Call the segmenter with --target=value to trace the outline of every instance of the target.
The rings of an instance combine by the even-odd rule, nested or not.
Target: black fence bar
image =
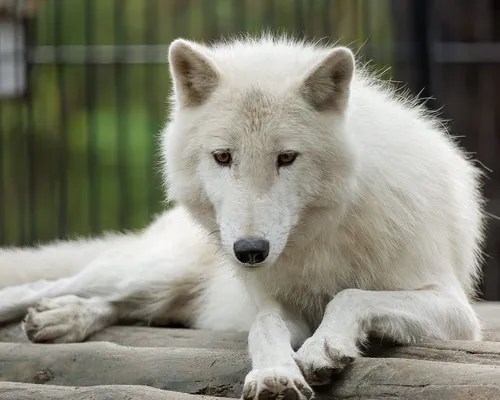
[[[62,67],[61,63],[57,61],[56,65],[57,83],[59,93],[60,123],[60,128],[58,133],[60,137],[59,165],[58,164],[59,176],[59,196],[58,206],[59,210],[58,231],[59,237],[67,237],[67,181],[68,159],[67,116],[67,105],[66,90],[65,71]],[[68,2],[63,2],[54,3],[54,41],[57,47],[61,45],[63,40],[63,28],[65,23],[62,17]],[[59,59],[61,52],[57,48],[55,56]]]
[[[0,244],[6,243],[6,231],[5,212],[7,207],[6,204],[6,194],[5,171],[4,165],[5,161],[5,157],[0,157]],[[6,151],[7,147],[4,142],[5,142],[5,136],[3,128],[5,126],[4,121],[3,115],[4,113],[2,107],[0,107],[0,154],[2,154]],[[0,75],[0,84],[2,79]]]
[[[34,113],[33,95],[32,91],[27,90],[25,95],[26,105],[26,125],[27,147],[27,157],[28,161],[27,166],[28,196],[27,203],[28,201],[28,244],[32,243],[37,239],[36,234],[36,201],[37,197],[35,188],[36,184],[36,178],[35,173],[36,169],[36,165],[34,161],[36,158],[36,153]],[[37,20],[28,23],[25,19],[23,23],[25,33],[24,38],[25,59],[29,60],[29,53],[32,49],[35,37]],[[27,67],[25,73],[25,81],[30,88],[31,74],[36,73],[36,67],[30,63],[27,63]]]
[[[19,218],[20,228],[20,242],[24,244],[29,243],[30,237],[31,235],[27,226],[30,224],[30,203],[33,201],[29,198],[30,190],[29,181],[24,180],[20,182],[18,187],[22,205],[20,208],[21,213]],[[21,105],[21,109],[17,119],[17,121],[19,132],[22,138],[22,145],[25,150],[29,148],[30,133],[26,125],[26,105]],[[26,45],[25,31],[21,32],[16,32],[14,39],[16,43],[15,47],[16,51],[13,56],[18,62],[25,56],[19,52],[20,45],[23,41]],[[27,77],[25,75],[26,71],[16,69],[14,76],[14,80],[17,84]],[[25,155],[26,164],[23,167],[23,174],[26,174],[27,170],[29,170],[29,161]]]
[[[415,33],[415,59],[417,62],[419,74],[418,80],[412,84],[421,90],[420,96],[427,99],[427,106],[433,108],[434,104],[432,97],[431,71],[432,65],[430,56],[431,54],[431,44],[437,40],[431,36],[434,32],[433,22],[430,17],[430,5],[429,0],[421,0],[414,3]]]

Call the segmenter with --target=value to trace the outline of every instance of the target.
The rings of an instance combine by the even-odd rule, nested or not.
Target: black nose
[[[257,264],[263,262],[267,257],[269,253],[269,248],[270,246],[267,240],[255,237],[248,237],[237,240],[233,245],[234,253],[237,259],[241,262],[245,264]]]

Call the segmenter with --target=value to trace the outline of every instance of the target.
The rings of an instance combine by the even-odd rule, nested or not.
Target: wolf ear
[[[326,56],[307,73],[300,88],[300,92],[304,99],[317,111],[342,111],[346,108],[350,90],[350,86],[355,66],[354,54],[348,48],[338,47],[329,52]]]
[[[170,44],[168,56],[171,74],[173,78],[174,90],[177,99],[182,106],[189,107],[197,107],[204,103],[215,89],[219,81],[219,74],[214,62],[195,45],[188,41],[181,39],[177,39]]]

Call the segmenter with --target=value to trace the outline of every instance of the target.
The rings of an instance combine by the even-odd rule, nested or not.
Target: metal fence
[[[500,81],[500,25],[500,9],[494,0],[241,0],[0,0],[0,245],[23,245],[65,237],[94,234],[111,229],[133,229],[145,226],[152,215],[165,206],[157,167],[156,136],[164,121],[166,113],[166,96],[170,88],[166,57],[168,44],[178,36],[207,41],[229,34],[242,32],[259,33],[263,28],[314,38],[332,38],[355,49],[378,70],[391,67],[383,76],[403,82],[410,90],[425,97],[434,96],[427,104],[435,109],[443,106],[444,117],[451,120],[452,134],[463,136],[462,144],[491,170],[485,189],[491,213],[500,215],[500,140],[499,129],[500,103],[496,99]],[[500,275],[498,271],[500,225],[491,220],[487,251],[490,257],[485,266],[484,298],[500,300]],[[12,11],[12,3],[22,4],[29,9]]]

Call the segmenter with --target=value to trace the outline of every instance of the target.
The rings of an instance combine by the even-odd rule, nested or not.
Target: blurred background
[[[427,99],[427,107],[442,110],[442,116],[450,121],[451,133],[461,137],[461,144],[480,161],[488,176],[484,189],[488,200],[488,213],[500,216],[500,27],[500,2],[494,0],[115,0],[0,0],[0,245],[28,245],[60,238],[99,233],[103,231],[143,228],[152,216],[168,206],[163,201],[156,149],[157,134],[165,121],[170,81],[166,59],[168,44],[176,37],[207,41],[229,34],[258,33],[264,28],[316,39],[338,40],[356,51],[386,78]],[[492,216],[489,221],[483,297],[488,300],[500,300],[500,222]]]

